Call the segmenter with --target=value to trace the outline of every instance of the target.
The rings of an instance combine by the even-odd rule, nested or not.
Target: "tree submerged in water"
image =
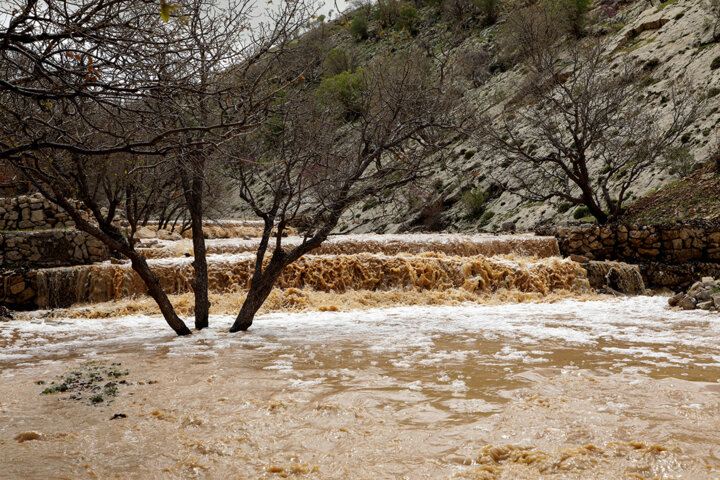
[[[346,92],[316,91],[312,85],[304,85],[289,93],[283,92],[258,140],[230,146],[225,151],[230,161],[227,171],[237,184],[239,195],[253,213],[263,220],[264,226],[246,299],[232,327],[231,332],[246,330],[251,326],[255,315],[268,296],[284,268],[323,243],[349,207],[370,197],[402,187],[425,175],[431,165],[441,161],[452,131],[462,122],[463,114],[457,110],[460,96],[437,74],[432,63],[419,53],[413,51],[379,57],[357,73],[357,81],[353,85],[354,110],[352,116],[347,115]],[[301,244],[287,250],[283,246],[283,236],[290,226],[297,228],[302,236]]]
[[[257,93],[280,52],[304,30],[311,9],[308,2],[285,2],[271,12],[267,23],[251,25],[252,1],[185,0],[171,4],[154,0],[132,1],[78,0],[71,2],[14,0],[0,4],[0,15],[9,19],[0,29],[0,172],[12,167],[48,199],[66,211],[78,227],[130,260],[133,270],[140,276],[168,324],[181,336],[192,332],[178,315],[145,257],[136,248],[138,227],[170,211],[183,210],[192,221],[195,257],[196,328],[205,328],[208,316],[207,275],[202,228],[204,199],[219,188],[211,183],[208,159],[216,152],[215,145],[247,132],[260,122],[271,95]]]

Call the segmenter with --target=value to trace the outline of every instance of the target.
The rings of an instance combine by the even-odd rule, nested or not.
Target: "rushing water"
[[[126,265],[104,264],[43,272],[45,295],[102,303],[26,313],[0,325],[0,479],[136,478],[141,479],[191,478],[444,479],[531,479],[720,478],[720,316],[700,311],[669,311],[665,297],[610,298],[589,293],[586,273],[577,263],[557,258],[555,241],[530,237],[418,236],[352,236],[337,239],[288,270],[249,333],[227,334],[242,297],[254,240],[210,240],[212,327],[184,339],[173,336]],[[188,314],[190,266],[187,241],[156,243],[151,263],[180,311]],[[76,390],[40,395],[44,388],[59,385],[78,372],[96,372]],[[118,392],[91,400],[105,387]]]
[[[213,328],[185,339],[172,337],[159,318],[143,316],[85,320],[35,317],[2,325],[0,407],[0,462],[9,465],[0,476],[6,478],[81,478],[92,472],[103,478],[220,478],[449,478],[656,478],[714,478],[720,474],[720,382],[720,318],[706,313],[669,311],[663,298],[641,297],[622,300],[449,307],[408,307],[378,310],[263,315],[248,334],[226,334],[231,317],[212,317]],[[90,360],[121,362],[130,372],[129,385],[112,403],[95,406],[67,399],[65,393],[39,397],[42,387],[35,384]],[[41,440],[18,442],[29,432],[38,432]],[[125,413],[128,418],[109,421],[114,413]]]

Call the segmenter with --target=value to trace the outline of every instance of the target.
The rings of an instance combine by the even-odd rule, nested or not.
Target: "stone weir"
[[[64,211],[46,200],[39,193],[9,198],[0,198],[0,305],[6,305],[14,309],[36,308],[37,284],[37,271],[43,268],[91,264],[109,259],[109,251],[100,241],[85,233],[74,229],[74,223]]]
[[[307,255],[285,268],[277,283],[277,287],[336,293],[352,291],[446,291],[459,288],[472,293],[490,293],[503,290],[546,295],[559,290],[577,293],[590,292],[586,271],[576,262],[556,257],[543,258],[502,256],[497,257],[448,255],[441,253],[407,254],[391,256],[373,253]],[[100,264],[38,270],[36,280],[38,306],[45,308],[66,307],[76,303],[97,303],[145,294],[147,288],[129,265],[105,262]],[[208,258],[210,292],[220,294],[240,294],[248,288],[255,255],[248,253],[236,255],[213,255]],[[180,294],[192,291],[192,258],[174,258],[148,261],[163,288],[168,294]]]
[[[414,234],[410,235],[361,235],[332,237],[325,245],[286,268],[278,282],[278,288],[340,293],[351,291],[430,291],[439,292],[458,289],[475,294],[490,294],[497,291],[508,291],[546,295],[556,292],[587,293],[592,288],[604,287],[611,291],[633,294],[644,293],[644,286],[636,267],[614,262],[591,262],[583,266],[572,260],[559,258],[556,238],[525,235],[507,236],[445,234]],[[66,307],[78,303],[96,303],[146,294],[146,287],[126,262],[104,262],[91,265],[42,269],[34,272],[33,283],[35,291],[32,301],[40,308]],[[223,239],[208,241],[208,250],[214,253],[208,257],[210,292],[218,294],[241,294],[247,288],[254,261],[254,250],[257,240]],[[167,294],[180,294],[192,291],[192,251],[185,250],[186,242],[156,242],[156,257],[148,261]],[[287,237],[286,244],[291,246],[297,239]]]
[[[696,220],[692,221],[652,225],[629,225],[623,224],[601,225],[582,225],[544,228],[536,232],[542,235],[554,235],[557,239],[561,253],[566,256],[572,256],[581,261],[615,260],[638,265],[647,286],[653,288],[660,288],[664,287],[679,290],[686,289],[701,277],[720,277],[720,221]]]

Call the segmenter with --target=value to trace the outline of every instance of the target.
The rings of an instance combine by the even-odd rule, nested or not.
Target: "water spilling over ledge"
[[[461,288],[471,292],[490,292],[503,289],[546,294],[560,289],[578,293],[587,292],[589,288],[585,272],[578,263],[557,258],[531,259],[524,258],[471,256],[467,257],[430,254],[389,256],[380,254],[360,253],[349,255],[307,255],[285,269],[277,284],[277,288],[293,288],[342,293],[351,290],[444,290]],[[79,302],[102,302],[146,293],[146,286],[128,264],[101,264],[40,270],[38,274],[38,304],[43,307],[63,307]],[[255,259],[251,254],[209,256],[209,290],[214,293],[236,293],[244,291],[248,285]],[[153,260],[150,264],[165,291],[172,294],[192,291],[192,272],[191,258]]]
[[[312,253],[316,255],[334,254],[374,253],[393,255],[404,253],[413,254],[432,252],[458,256],[468,256],[481,255],[485,256],[504,255],[511,255],[543,258],[560,255],[557,240],[551,236],[518,235],[456,234],[390,234],[386,235],[368,234],[350,234],[344,235],[332,236]],[[206,246],[208,254],[236,254],[256,251],[259,239],[247,239],[229,238],[227,239],[207,239]],[[188,241],[171,242],[167,241],[160,241],[151,246],[140,249],[147,258],[164,258],[177,257],[187,254],[192,255],[192,244]],[[299,237],[288,237],[282,240],[285,248],[292,248],[303,240]],[[269,249],[275,248],[272,241]]]

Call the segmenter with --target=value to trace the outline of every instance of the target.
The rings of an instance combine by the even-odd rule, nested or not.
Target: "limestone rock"
[[[174,240],[172,241],[182,240],[182,236],[176,233],[160,229],[162,230],[158,230],[156,235],[158,239],[165,240]]]
[[[678,305],[681,309],[686,310],[693,310],[697,307],[697,303],[695,299],[690,296],[686,295],[679,301]]]
[[[709,311],[712,307],[713,309],[713,302],[711,301],[704,301],[706,302],[701,302],[696,305],[697,308],[703,310]]]
[[[669,306],[673,307],[678,306],[678,305],[680,301],[685,295],[686,294],[680,293],[671,297],[668,301]]]

